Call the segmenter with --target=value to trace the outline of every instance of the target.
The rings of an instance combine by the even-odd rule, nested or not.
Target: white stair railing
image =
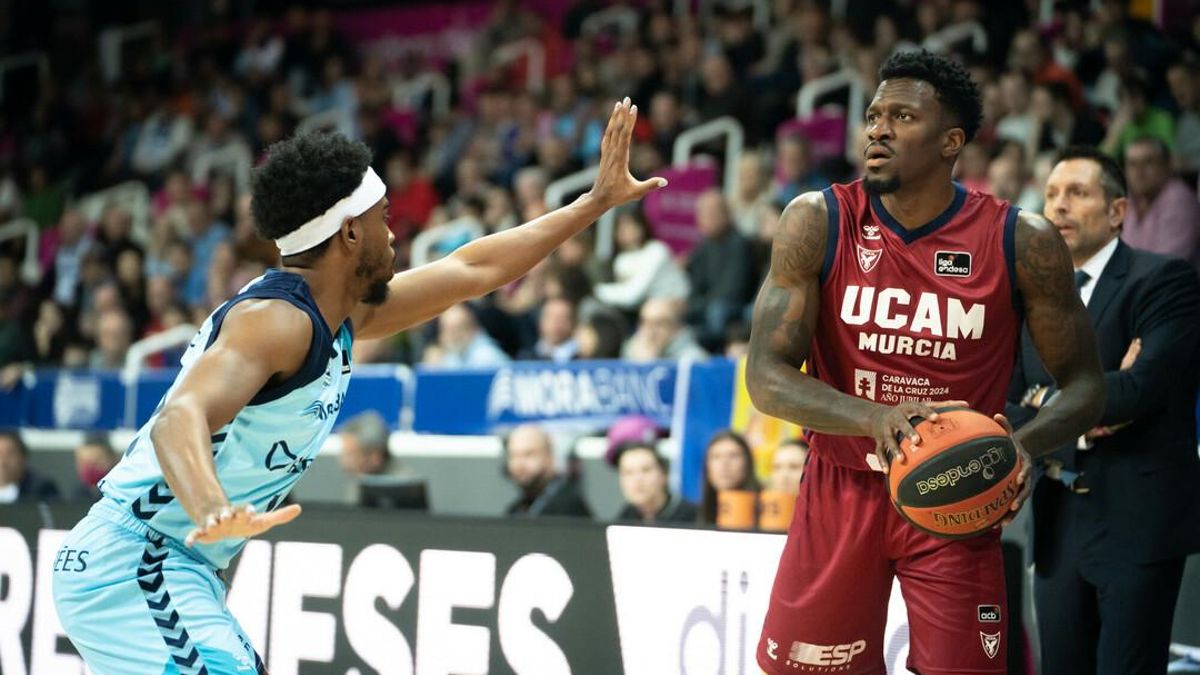
[[[140,181],[128,181],[111,187],[81,196],[74,205],[88,223],[97,222],[102,216],[105,209],[111,204],[116,204],[128,211],[131,217],[132,225],[131,237],[143,244],[149,240],[150,222],[150,193],[145,184]]]
[[[676,167],[686,166],[690,159],[693,150],[697,145],[722,137],[726,139],[723,174],[724,178],[724,190],[727,195],[735,194],[737,183],[736,168],[742,154],[744,143],[744,132],[740,123],[732,117],[724,116],[689,129],[679,134],[674,143],[672,165]]]
[[[29,218],[19,218],[0,225],[0,242],[25,238],[25,257],[20,270],[21,279],[29,284],[35,284],[40,281],[39,256],[40,234],[37,222]]]
[[[589,15],[582,23],[580,27],[581,34],[586,37],[593,37],[610,26],[615,27],[620,35],[624,38],[636,33],[638,28],[639,18],[637,12],[630,7],[618,6],[613,6]]]
[[[249,148],[242,144],[235,144],[218,149],[205,152],[196,157],[193,165],[192,174],[193,183],[203,185],[208,183],[210,174],[215,169],[224,170],[233,176],[238,194],[249,190],[252,159]]]
[[[100,33],[98,41],[99,59],[102,73],[106,82],[111,83],[116,82],[120,77],[122,70],[122,49],[125,43],[131,40],[155,35],[160,30],[157,21],[146,21],[131,25],[105,29]]]
[[[493,52],[490,61],[492,66],[502,66],[515,61],[523,57],[527,57],[527,90],[538,94],[544,90],[545,80],[545,52],[541,43],[533,39],[524,39],[504,45]]]
[[[145,366],[146,358],[179,345],[188,343],[197,334],[195,326],[184,324],[147,337],[132,344],[127,351],[120,378],[125,387],[124,425],[128,428],[136,428],[137,398],[138,381]]]
[[[411,267],[417,267],[430,261],[430,251],[446,236],[466,234],[472,240],[482,237],[485,233],[484,227],[476,218],[464,216],[430,228],[420,233],[414,238],[410,248],[410,255]]]
[[[562,206],[567,195],[584,191],[591,187],[598,174],[599,166],[596,165],[566,176],[548,184],[545,191],[545,201],[548,209],[555,209]],[[597,221],[594,254],[601,260],[606,261],[612,257],[615,219],[615,210],[609,209]]]
[[[797,115],[801,118],[807,118],[813,114],[816,102],[820,97],[843,88],[848,88],[848,106],[846,110],[845,129],[846,142],[845,153],[847,160],[853,162],[857,160],[855,130],[862,120],[865,109],[865,93],[863,85],[857,73],[850,69],[843,69],[812,81],[801,87],[797,97]]]
[[[440,72],[428,71],[408,80],[396,78],[390,84],[393,106],[400,108],[407,107],[416,107],[427,93],[431,96],[431,108],[434,119],[441,118],[449,113],[451,101],[451,86],[449,80]]]

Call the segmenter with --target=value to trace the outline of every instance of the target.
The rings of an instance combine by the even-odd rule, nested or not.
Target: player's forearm
[[[871,436],[870,421],[884,406],[842,392],[788,364],[775,359],[754,357],[747,365],[746,374],[747,390],[756,409],[766,414],[798,424],[817,432],[839,435]]]
[[[184,402],[174,402],[163,407],[151,431],[151,439],[166,483],[193,522],[201,527],[208,516],[229,505],[229,501],[218,481],[213,461],[208,424],[202,411]]]
[[[609,208],[589,194],[584,194],[571,203],[520,226],[483,237],[461,247],[453,254],[471,267],[477,277],[480,295],[505,285],[521,277],[568,239],[583,230],[602,215]]]
[[[1016,431],[1015,435],[1032,458],[1038,458],[1068,444],[1074,443],[1077,438],[1097,424],[1104,409],[1105,383],[1101,373],[1087,372],[1069,380],[1058,393],[1042,406],[1032,420]]]

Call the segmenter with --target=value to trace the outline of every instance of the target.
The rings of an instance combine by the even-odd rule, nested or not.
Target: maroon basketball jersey
[[[906,400],[965,400],[975,409],[989,415],[1003,411],[1021,322],[1014,267],[1014,234],[1018,209],[989,195],[955,185],[954,201],[933,221],[909,232],[887,212],[880,198],[866,193],[860,180],[847,185],[834,185],[824,191],[829,217],[827,253],[821,276],[821,310],[809,364],[813,375],[843,392],[891,406]],[[876,467],[873,439],[815,433],[811,448],[838,465],[864,470]]]

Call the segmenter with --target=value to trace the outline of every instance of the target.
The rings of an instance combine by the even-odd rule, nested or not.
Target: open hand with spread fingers
[[[199,527],[193,529],[186,537],[185,544],[190,547],[197,543],[207,544],[230,538],[247,538],[255,536],[275,527],[290,522],[300,515],[301,509],[300,505],[293,504],[268,513],[259,513],[250,505],[227,506],[216,513],[210,514]]]
[[[642,181],[635,179],[629,169],[630,142],[637,117],[637,107],[627,97],[615,105],[607,125],[601,144],[601,153],[597,177],[589,194],[607,209],[632,201],[640,199],[653,190],[667,186],[666,178],[657,177]]]

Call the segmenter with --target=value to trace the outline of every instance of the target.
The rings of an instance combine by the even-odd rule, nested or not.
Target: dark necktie
[[[1086,272],[1082,270],[1077,270],[1074,275],[1077,292],[1081,291],[1083,287],[1092,277]]]

